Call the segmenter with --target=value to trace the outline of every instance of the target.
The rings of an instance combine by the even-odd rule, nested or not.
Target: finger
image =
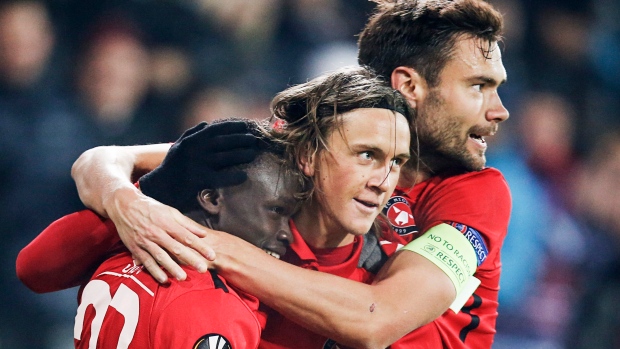
[[[151,235],[147,240],[159,246],[170,253],[174,259],[182,264],[191,266],[200,272],[206,272],[208,261],[197,252],[192,250],[193,246],[188,247],[183,243],[186,241],[193,241],[199,238],[193,234],[191,230],[185,228],[184,224],[199,232],[198,227],[203,228],[194,221],[179,213],[172,211],[172,224],[166,225],[159,233]],[[173,274],[178,264],[176,263],[173,265],[167,265],[161,264]],[[144,246],[151,246],[145,240]],[[162,256],[167,261],[168,259]]]
[[[166,251],[156,244],[149,242],[142,248],[150,254],[157,264],[162,267],[178,280],[185,280],[187,276],[185,272],[173,258]],[[151,272],[151,268],[154,269],[157,267],[151,264],[147,265],[145,263],[145,267]]]
[[[189,129],[186,130],[180,137],[177,141],[177,142],[198,132],[202,130],[207,127],[208,124],[206,122],[202,122],[198,124]]]
[[[184,238],[190,236],[204,237],[211,230],[184,215],[179,212],[173,212],[174,223],[176,223],[175,229],[171,229],[168,231],[176,234],[174,235]],[[182,239],[177,239],[178,241],[182,241]]]
[[[189,247],[185,246],[180,242],[170,238],[171,241],[165,245],[167,245],[166,250],[168,250],[173,257],[183,264],[191,266],[198,271],[202,273],[207,271],[207,265],[208,261],[201,255],[196,251],[193,250],[193,246]],[[186,236],[191,239],[192,233]],[[195,235],[194,238],[198,238]]]
[[[201,225],[183,215],[175,216],[179,225],[183,227],[186,231],[176,230],[170,234],[177,241],[188,247],[188,248],[197,252],[200,258],[180,256],[178,256],[179,259],[184,261],[189,265],[191,265],[200,272],[206,272],[208,261],[211,261],[215,259],[215,251],[209,246],[201,242],[200,238],[207,236],[212,230]],[[184,249],[180,252],[187,253]]]
[[[220,135],[209,140],[204,143],[205,147],[212,150],[210,151],[219,151],[231,149],[249,148],[253,148],[258,147],[258,138],[252,134],[246,133],[239,133],[233,134]]]
[[[206,272],[208,261],[197,252],[193,251],[191,244],[199,238],[193,233],[196,232],[202,236],[205,235],[204,227],[175,210],[170,209],[165,211],[167,215],[158,215],[158,220],[155,221],[157,228],[153,227],[142,231],[142,239],[140,239],[140,244],[143,249],[147,249],[151,244],[155,244],[167,251],[177,260],[182,264],[189,265],[201,272]],[[161,264],[173,274],[177,269],[178,264]],[[214,258],[212,251],[203,249],[208,257]],[[162,256],[161,258],[168,262],[168,256]],[[189,241],[190,247],[185,246],[185,241]],[[167,219],[159,220],[162,217],[168,217]],[[160,250],[156,249],[157,253]]]
[[[236,120],[232,119],[226,121],[214,123],[208,126],[207,130],[203,133],[209,138],[214,136],[221,135],[237,133],[247,133],[248,129],[248,125],[245,121],[241,120]]]
[[[236,165],[249,163],[255,159],[257,155],[257,150],[252,148],[247,148],[245,149],[237,149],[209,154],[212,167],[216,170]]]
[[[153,277],[160,283],[166,283],[169,281],[166,273],[160,267],[154,259],[146,251],[140,250],[137,252],[132,254],[136,265],[140,265],[144,266]]]
[[[196,251],[206,259],[205,263],[215,260],[216,254],[212,247],[208,245],[200,239],[206,237],[208,232],[214,232],[209,229],[199,225],[192,221],[186,228],[193,233],[185,236],[181,239],[176,239]],[[194,266],[196,269],[202,272],[204,266],[199,267],[195,265]]]

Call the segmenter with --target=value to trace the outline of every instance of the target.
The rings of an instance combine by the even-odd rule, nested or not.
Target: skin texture
[[[225,234],[209,232],[200,243],[191,245],[198,250],[208,245],[217,251],[217,257],[212,264],[232,282],[249,290],[260,299],[287,317],[314,331],[330,337],[342,344],[362,348],[383,348],[414,329],[440,316],[449,306],[456,294],[448,277],[436,266],[416,253],[398,252],[382,268],[373,285],[365,285],[329,275],[297,268],[270,258],[249,244]],[[403,170],[398,182],[401,187],[412,186],[415,180],[427,179],[434,172],[456,166],[468,169],[478,169],[485,165],[486,143],[480,140],[495,132],[498,124],[508,118],[508,112],[501,102],[496,90],[506,77],[499,50],[494,49],[489,60],[484,56],[476,39],[464,37],[457,40],[454,54],[440,74],[438,86],[431,86],[411,67],[396,67],[391,76],[392,87],[400,91],[418,112],[417,125],[421,159]],[[194,265],[201,263],[189,249],[179,249],[175,255]],[[159,241],[180,235],[182,241],[192,234],[187,231],[168,231]],[[334,240],[309,237],[309,241],[318,246],[334,246]],[[160,249],[144,243],[141,248],[150,251],[156,260]],[[112,195],[113,201],[123,205],[129,202],[120,193]],[[97,202],[99,193],[94,190],[92,199]],[[400,297],[403,289],[409,292],[407,297]],[[288,287],[272,287],[281,283]],[[176,266],[166,266],[170,271]],[[290,285],[305,285],[296,288]],[[97,180],[106,181],[105,176]]]
[[[269,161],[265,160],[259,167],[248,170],[248,179],[243,183],[239,185],[214,191],[208,190],[202,191],[197,198],[202,206],[211,216],[206,220],[205,225],[237,236],[250,243],[279,257],[285,253],[287,245],[293,241],[288,222],[299,205],[294,195],[299,191],[299,186],[293,177],[283,174],[277,162],[273,159]]]
[[[212,248],[200,243],[200,237],[204,237],[206,232],[202,226],[173,208],[162,204],[144,195],[133,184],[132,174],[150,172],[163,161],[171,145],[167,144],[124,147],[97,147],[84,152],[73,165],[71,173],[78,188],[78,194],[85,205],[103,216],[113,220],[122,241],[131,252],[138,263],[142,263],[157,280],[163,283],[167,281],[167,275],[158,265],[165,267],[175,278],[182,280],[186,278],[186,274],[173,258],[202,272],[207,272],[207,260],[213,260],[215,253]],[[163,250],[160,246],[166,246],[169,253]]]
[[[481,44],[478,39],[463,38],[455,44],[454,58],[448,61],[442,72],[437,86],[429,86],[412,68],[400,67],[395,70],[392,76],[393,87],[403,92],[410,102],[418,111],[418,129],[422,161],[436,171],[451,167],[459,166],[470,171],[482,169],[486,162],[485,154],[487,147],[484,137],[497,133],[499,123],[508,119],[509,113],[502,103],[497,88],[506,81],[506,72],[501,59],[501,53],[497,43],[493,45],[492,53],[489,59],[485,58],[480,50]]]
[[[332,132],[328,139],[328,149],[314,155],[304,163],[304,172],[313,178],[316,189],[314,196],[294,218],[296,225],[307,243],[315,247],[323,248],[336,247],[352,243],[355,235],[362,235],[367,232],[394,190],[402,165],[409,157],[409,129],[405,117],[385,109],[373,109],[365,108],[351,111],[342,115],[343,122],[342,129]]]
[[[300,189],[300,183],[290,170],[285,170],[276,155],[265,153],[256,158],[254,163],[244,169],[248,177],[244,183],[234,186],[216,189],[204,189],[193,195],[197,204],[183,212],[184,216],[199,226],[226,232],[226,235],[237,236],[253,246],[258,247],[261,255],[269,255],[277,257],[285,253],[286,249],[293,239],[288,222],[299,206],[299,202],[296,196]],[[109,232],[116,230],[112,221],[106,221],[92,212],[85,210],[64,217],[53,223],[19,253],[16,263],[17,275],[24,284],[37,293],[45,293],[82,285],[89,280],[95,267],[108,257],[111,251],[116,250],[118,236],[109,236]],[[73,251],[70,258],[62,258],[67,249]],[[59,257],[50,259],[51,254]]]
[[[248,251],[239,252],[239,247],[225,251],[231,244],[218,241],[220,237],[210,240],[211,234],[207,239],[218,252],[215,264],[228,279],[251,290],[263,301],[287,317],[316,332],[326,335],[342,344],[362,348],[384,348],[406,334],[440,316],[448,307],[456,295],[453,285],[439,268],[418,254],[405,251],[398,252],[383,266],[372,285],[367,285],[307,270],[300,271],[283,263],[255,259],[260,257]],[[506,73],[502,63],[499,49],[495,49],[490,59],[483,56],[476,39],[462,38],[456,45],[454,55],[442,71],[438,85],[431,87],[410,67],[397,67],[392,76],[393,87],[398,89],[418,111],[418,129],[423,163],[433,169],[458,165],[468,169],[479,169],[484,167],[486,146],[480,139],[495,132],[498,124],[509,117],[497,93],[498,86],[506,80]],[[431,172],[407,173],[400,177],[400,185],[413,185],[412,178],[429,178]],[[265,279],[274,284],[281,282],[291,285],[307,285],[303,289],[285,290],[268,289]],[[271,277],[244,261],[245,259],[276,275]],[[402,297],[403,290],[407,290],[409,297]]]

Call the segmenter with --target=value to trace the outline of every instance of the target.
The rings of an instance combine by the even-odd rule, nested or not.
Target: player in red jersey
[[[219,234],[208,234],[208,244],[217,251],[216,266],[238,284],[251,289],[262,300],[286,316],[309,328],[349,345],[363,347],[384,347],[405,335],[394,347],[412,342],[420,347],[489,348],[493,340],[500,269],[500,250],[507,228],[510,209],[510,194],[502,175],[496,170],[484,167],[486,144],[484,137],[496,133],[497,125],[509,117],[496,91],[506,78],[498,45],[502,24],[501,15],[488,4],[478,0],[430,1],[379,2],[378,9],[360,36],[359,60],[390,79],[392,86],[400,91],[417,111],[418,138],[411,144],[418,145],[421,158],[403,171],[399,183],[399,192],[386,210],[396,231],[404,236],[390,237],[383,245],[392,254],[398,246],[398,239],[404,244],[411,240],[415,244],[394,254],[380,272],[372,286],[358,284],[316,273],[312,273],[262,258],[259,262],[251,251],[236,246],[235,251],[225,251]],[[88,156],[96,155],[103,164],[109,155],[103,149],[99,154],[89,153],[76,163],[74,175],[85,202],[103,213],[121,217],[125,215],[100,199],[104,192],[119,206],[126,207],[137,195],[116,170],[99,177],[90,177]],[[150,266],[155,261],[144,252],[149,251],[171,270],[178,270],[142,233],[130,247]],[[192,239],[191,232],[181,227],[166,227],[156,224],[161,246],[179,246],[170,236],[179,240]],[[198,259],[181,248],[176,256],[202,268],[207,261]],[[193,239],[195,247],[207,257],[213,258],[213,251]],[[457,265],[462,249],[468,249],[475,257]],[[110,191],[100,190],[99,183],[113,184],[125,189]],[[124,226],[124,232],[141,229],[133,222]],[[236,252],[248,259],[231,257]],[[235,269],[235,273],[226,273],[227,268]],[[298,292],[302,284],[305,292]]]
[[[508,115],[498,95],[498,87],[507,79],[498,44],[503,23],[501,15],[488,4],[478,0],[378,1],[378,8],[359,37],[359,60],[390,80],[392,87],[400,91],[417,111],[417,138],[411,143],[419,149],[420,162],[413,161],[402,173],[399,183],[399,194],[389,206],[388,213],[396,230],[405,236],[388,237],[383,245],[392,255],[371,286],[293,268],[288,265],[260,257],[257,251],[244,244],[222,243],[229,237],[210,232],[202,245],[191,231],[179,225],[148,224],[127,219],[120,234],[126,236],[147,226],[156,232],[157,242],[168,249],[178,249],[177,257],[201,269],[217,254],[214,266],[241,287],[250,289],[263,301],[293,321],[345,344],[358,347],[384,347],[404,336],[394,347],[414,341],[418,347],[487,348],[493,343],[500,269],[500,251],[507,229],[510,210],[510,194],[502,175],[496,170],[485,167],[486,136],[493,135]],[[125,219],[128,213],[113,206],[127,208],[139,196],[126,179],[132,167],[114,169],[99,176],[92,176],[96,162],[88,162],[89,157],[98,157],[100,163],[107,163],[106,157],[122,156],[104,149],[97,152],[90,152],[76,162],[74,176],[86,203],[102,213]],[[156,264],[151,254],[178,277],[185,276],[144,233],[139,233],[128,245],[150,269]],[[199,259],[173,239],[188,241],[207,258]],[[395,253],[399,241],[408,246]]]
[[[176,280],[162,286],[140,266],[136,265],[130,253],[117,240],[104,238],[117,235],[113,223],[88,210],[63,217],[51,225],[44,234],[23,250],[17,265],[19,277],[32,284],[38,292],[54,290],[52,285],[39,283],[48,276],[31,275],[51,266],[42,267],[37,261],[47,255],[56,260],[71,252],[113,256],[102,263],[80,290],[74,333],[75,348],[254,348],[258,346],[260,334],[266,318],[258,312],[258,299],[229,286],[215,271],[204,274],[185,267],[188,277],[183,283]],[[241,184],[219,188],[206,188],[213,180],[200,175],[205,157],[199,142],[208,133],[223,127],[260,136],[259,125],[249,121],[233,121],[209,126],[203,123],[189,130],[174,144],[160,167],[140,179],[140,187],[144,193],[170,205],[202,225],[236,234],[278,259],[292,240],[288,222],[294,211],[298,201],[295,197],[301,190],[299,173],[283,159],[283,147],[262,137],[254,162],[236,167],[233,171],[222,171],[211,175],[226,177],[239,175],[238,171],[243,171],[247,179]],[[105,240],[93,245],[99,252],[83,248],[79,239]],[[68,282],[67,287],[75,282],[64,280],[71,271],[58,269],[56,283]],[[66,239],[71,234],[78,235],[78,239]],[[176,181],[168,186],[161,184],[167,181]],[[169,168],[182,163],[184,168]],[[170,191],[172,185],[178,190]]]
[[[447,311],[441,316],[430,323],[410,333],[392,345],[391,348],[410,348],[414,345],[423,348],[490,348],[493,342],[497,313],[500,270],[500,250],[505,235],[511,204],[508,188],[500,172],[494,169],[487,168],[480,171],[450,176],[435,176],[410,188],[397,188],[385,210],[391,222],[403,234],[404,242],[419,238],[423,240],[429,238],[420,234],[439,224],[446,222],[463,234],[475,250],[477,267],[474,276],[481,284],[475,290],[470,291],[468,295],[456,308]],[[402,208],[403,212],[412,213],[406,220],[395,220],[393,203],[403,201],[408,205]],[[387,251],[393,243],[382,245]],[[480,215],[481,211],[493,213],[488,215]]]
[[[289,154],[314,185],[310,200],[303,204],[299,212],[295,216],[294,230],[300,239],[291,246],[296,254],[286,254],[291,258],[297,258],[307,264],[308,268],[323,268],[325,261],[311,263],[312,258],[319,259],[320,250],[344,249],[346,264],[338,260],[325,267],[326,271],[364,281],[370,280],[372,274],[356,267],[361,251],[363,236],[368,231],[396,185],[402,164],[409,158],[409,145],[410,135],[408,125],[411,121],[406,101],[396,92],[375,79],[369,79],[367,71],[361,67],[314,80],[285,90],[275,98],[274,108],[279,116],[287,125],[277,132],[278,138],[285,142]],[[18,261],[18,269],[25,264],[33,265],[37,255],[26,250],[25,260]],[[34,289],[31,281],[38,283],[54,282],[54,280],[32,280],[27,275],[22,280]],[[77,240],[85,238],[80,236],[70,242],[78,247]],[[339,208],[337,217],[334,208]],[[312,248],[304,243],[311,242]],[[346,196],[352,196],[346,200],[342,198]]]

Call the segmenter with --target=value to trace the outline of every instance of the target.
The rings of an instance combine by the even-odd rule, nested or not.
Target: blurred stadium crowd
[[[14,272],[16,254],[48,224],[63,215],[82,208],[70,176],[70,166],[83,150],[99,145],[124,145],[172,141],[186,128],[200,121],[233,116],[259,118],[269,117],[268,102],[277,91],[343,65],[356,64],[356,36],[375,5],[367,0],[165,0],[156,1],[2,0],[0,4],[0,237],[4,251],[0,260],[0,348],[71,348],[75,303],[76,289],[47,295],[35,295],[19,283]],[[495,348],[620,348],[620,2],[616,0],[491,0],[507,18],[503,57],[510,81],[499,91],[512,116],[489,146],[488,163],[504,172],[513,193],[513,215],[504,247],[498,330]]]

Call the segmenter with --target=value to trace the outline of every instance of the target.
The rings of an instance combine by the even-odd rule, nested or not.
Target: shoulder
[[[486,168],[480,171],[472,172],[449,176],[437,176],[430,179],[426,189],[422,192],[422,197],[428,203],[442,203],[442,209],[446,206],[450,207],[473,214],[477,212],[485,212],[490,209],[497,214],[501,212],[504,215],[509,214],[511,207],[511,194],[507,183],[501,172],[493,168]]]
[[[499,190],[500,194],[509,195],[509,189],[506,180],[501,172],[494,168],[489,167],[478,171],[470,172],[454,175],[433,177],[432,181],[436,183],[437,189],[443,189],[446,187],[450,187],[450,189],[458,189],[464,191],[474,192],[478,193],[483,192],[495,192]]]
[[[456,223],[478,232],[487,243],[490,251],[495,251],[499,249],[507,232],[511,209],[511,195],[506,181],[499,170],[492,168],[486,168],[480,171],[466,173],[450,176],[438,176],[430,179],[428,185],[422,192],[416,205],[415,216],[424,231],[440,223]]]
[[[257,316],[258,303],[253,303],[240,295],[215,273],[201,273],[188,273],[189,280],[181,282],[174,282],[167,288],[162,287],[158,290],[156,307],[151,315],[152,327],[155,342],[162,344],[162,347],[186,347],[198,344],[202,342],[218,339],[236,348],[254,347],[258,345],[262,325]]]

